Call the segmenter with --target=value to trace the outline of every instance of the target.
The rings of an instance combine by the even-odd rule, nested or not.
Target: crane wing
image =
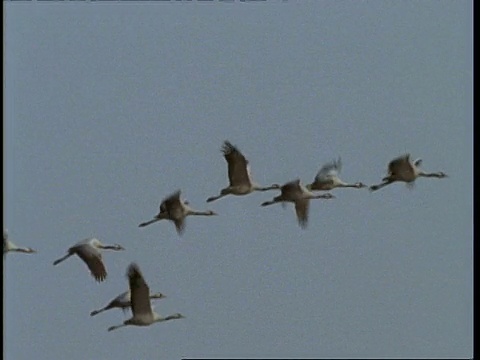
[[[412,177],[414,172],[409,153],[407,153],[396,158],[391,161],[388,166],[388,171],[389,175],[395,175],[407,179]]]
[[[222,151],[226,160],[228,164],[228,175],[230,186],[234,186],[244,184],[250,184],[249,170],[247,169],[248,161],[240,151],[228,141],[225,141],[222,147]]]
[[[411,155],[407,153],[397,157],[390,161],[388,165],[388,172],[392,174],[394,174],[400,171],[409,163],[410,156]]]
[[[170,212],[171,208],[180,205],[180,200],[181,190],[177,190],[162,200],[160,207],[160,212]]]
[[[149,295],[149,288],[145,281],[141,272],[137,264],[131,263],[127,270],[127,276],[129,280],[129,284],[131,295],[131,303],[132,313],[134,317],[138,316],[144,316],[152,313],[152,310]]]
[[[309,211],[309,206],[310,202],[309,199],[300,199],[296,201],[295,202],[295,209],[299,225],[303,228],[307,227]]]
[[[186,225],[185,218],[183,217],[181,218],[179,218],[172,220],[174,223],[178,234],[181,235],[184,233]]]
[[[87,244],[84,244],[71,248],[84,262],[88,267],[92,275],[96,281],[100,282],[104,280],[107,276],[106,268],[102,260],[102,256],[99,250]]]
[[[119,304],[129,304],[131,301],[131,295],[130,290],[128,290],[117,296],[113,301]]]
[[[285,183],[281,188],[282,197],[286,200],[289,201],[294,201],[299,198],[301,197],[302,193],[300,185],[300,179],[295,179],[295,180]]]
[[[336,176],[340,173],[342,164],[341,162],[341,158],[336,159],[338,160],[334,160],[323,165],[317,173],[315,177],[315,181],[318,182],[322,182],[330,180],[331,178]]]

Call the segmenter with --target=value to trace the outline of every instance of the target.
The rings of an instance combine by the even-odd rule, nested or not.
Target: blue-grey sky
[[[473,229],[473,118],[472,1],[280,1],[268,0],[262,3],[180,2],[5,2],[4,69],[4,225],[14,243],[39,249],[37,255],[8,254],[5,263],[5,359],[154,359],[259,357],[263,358],[472,357],[473,348]],[[312,200],[307,230],[299,228],[292,205],[261,208],[260,204],[278,194],[274,191],[204,202],[227,185],[227,168],[219,147],[228,138],[250,161],[253,177],[261,184],[282,183],[297,178],[309,183],[321,165],[341,155],[343,180],[376,183],[385,175],[388,161],[405,152],[422,158],[425,171],[445,171],[449,179],[419,179],[412,191],[397,183],[376,192],[352,189],[335,189],[336,200]],[[126,266],[137,261],[152,291],[162,291],[168,298],[157,301],[155,309],[163,315],[180,312],[187,318],[145,327],[129,327],[107,333],[107,328],[129,318],[116,308],[92,318],[88,314],[127,289]],[[74,243],[90,236],[125,246],[126,252],[104,252],[108,280],[97,284],[77,256],[55,267],[51,264]],[[162,198],[179,188],[194,208],[215,210],[220,216],[209,218],[188,218],[184,236],[179,238],[172,223],[165,221],[140,229],[137,225],[156,214]]]

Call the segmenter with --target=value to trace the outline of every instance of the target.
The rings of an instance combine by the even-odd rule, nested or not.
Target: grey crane
[[[275,197],[270,201],[263,202],[260,206],[268,206],[277,203],[281,203],[290,202],[294,203],[297,218],[299,225],[305,229],[308,223],[309,205],[311,199],[331,199],[335,197],[329,193],[318,195],[311,192],[302,185],[298,179],[285,183],[281,188],[281,194]]]
[[[109,310],[115,308],[121,308],[124,312],[131,307],[131,294],[130,290],[122,293],[112,300],[104,307],[100,309],[92,311],[89,315],[94,316],[104,311]],[[167,297],[162,293],[155,293],[150,295],[150,299],[161,299]]]
[[[139,326],[148,326],[156,322],[161,322],[176,319],[184,318],[183,314],[177,313],[164,317],[153,311],[150,299],[150,290],[137,264],[131,263],[127,269],[127,275],[129,282],[129,286],[131,294],[131,300],[132,318],[125,320],[122,324],[109,327],[107,331],[112,331],[122,327],[130,325]]]
[[[362,183],[363,182],[349,183],[345,182],[339,178],[342,166],[341,158],[338,158],[338,160],[334,160],[323,165],[318,172],[315,177],[313,182],[305,186],[309,191],[320,191],[331,190],[335,188],[355,188],[360,189],[368,186]]]
[[[188,203],[180,198],[181,194],[181,190],[178,190],[161,201],[159,213],[151,220],[139,224],[139,227],[143,227],[164,219],[171,220],[175,225],[178,234],[182,235],[185,229],[185,221],[186,217],[191,215],[208,216],[218,215],[214,211],[210,210],[202,211],[198,211],[191,208]]]
[[[229,185],[221,190],[219,195],[210,197],[205,201],[211,202],[221,198],[227,195],[244,195],[249,194],[255,191],[266,191],[274,189],[280,189],[280,185],[276,184],[270,185],[272,186],[263,187],[252,181],[252,179],[248,160],[245,157],[236,146],[232,145],[229,141],[224,141],[224,143],[221,150],[228,165],[228,173]]]
[[[448,177],[445,173],[441,172],[427,173],[420,169],[422,159],[411,160],[411,155],[407,153],[390,161],[388,165],[388,175],[382,179],[382,183],[370,186],[370,191],[375,191],[394,182],[406,182],[408,187],[412,188],[415,180],[419,177],[440,178]]]
[[[5,228],[3,234],[3,253],[5,256],[7,252],[18,252],[31,254],[32,253],[36,253],[37,251],[29,247],[24,247],[18,246],[8,239],[8,232]]]
[[[107,249],[119,251],[120,250],[125,250],[122,246],[117,244],[111,245],[104,245],[98,239],[91,237],[93,238],[88,238],[77,243],[68,249],[65,256],[53,262],[53,265],[57,265],[71,256],[76,254],[83,260],[88,267],[96,281],[100,282],[106,279],[107,274],[100,250]]]

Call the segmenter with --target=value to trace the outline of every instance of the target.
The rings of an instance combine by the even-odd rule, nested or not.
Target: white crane
[[[207,202],[211,202],[227,195],[245,195],[253,192],[254,191],[265,191],[275,189],[280,189],[280,185],[276,184],[266,187],[262,187],[252,181],[249,164],[248,161],[243,154],[239,151],[237,147],[233,146],[229,141],[225,141],[221,149],[228,164],[228,170],[229,186],[221,190],[219,196],[213,196],[207,199]]]
[[[100,251],[102,249],[107,249],[119,251],[120,250],[125,250],[122,246],[117,244],[111,245],[105,245],[95,238],[88,238],[77,243],[68,249],[67,255],[53,262],[53,265],[57,265],[71,256],[75,254],[79,256],[86,264],[95,280],[100,282],[106,279],[107,274],[105,266],[102,260],[102,255]]]
[[[180,196],[182,191],[178,190],[162,200],[159,212],[152,220],[139,224],[139,227],[143,227],[164,219],[171,220],[174,224],[179,235],[182,235],[185,229],[185,218],[190,215],[209,216],[218,215],[213,210],[199,211],[195,210],[190,207],[188,202],[181,199]]]
[[[281,194],[275,197],[270,201],[263,202],[260,206],[268,206],[277,203],[294,202],[298,223],[302,228],[306,228],[308,221],[309,207],[310,199],[331,199],[335,197],[329,193],[318,195],[311,192],[301,184],[299,179],[298,179],[285,183],[281,188]]]
[[[148,326],[156,322],[168,321],[168,320],[185,318],[182,314],[178,313],[165,317],[160,316],[159,314],[152,310],[149,292],[149,288],[144,279],[137,264],[131,263],[127,269],[127,276],[129,280],[129,286],[131,293],[131,301],[132,317],[119,325],[109,327],[108,332],[128,325],[141,326]]]
[[[7,252],[16,252],[27,253],[31,254],[32,253],[36,253],[37,251],[29,247],[20,247],[15,244],[8,239],[8,232],[5,228],[3,234],[3,252],[4,256]]]
[[[377,190],[394,182],[406,182],[408,187],[412,188],[415,180],[419,177],[427,177],[444,178],[448,176],[443,172],[427,173],[419,168],[421,164],[422,160],[418,159],[412,161],[409,154],[407,153],[396,158],[389,162],[388,167],[388,175],[382,179],[382,183],[370,186],[370,190],[373,191]]]
[[[310,184],[306,185],[306,188],[311,191],[319,191],[331,190],[335,188],[356,188],[358,189],[368,187],[361,182],[351,183],[347,183],[341,180],[338,175],[341,171],[342,164],[341,162],[341,158],[338,159],[325,164],[321,168],[316,175],[313,182]]]
[[[119,295],[111,301],[104,307],[98,310],[95,310],[90,313],[91,316],[94,316],[104,311],[115,308],[121,308],[124,312],[131,307],[131,294],[130,290],[129,290]],[[155,293],[150,295],[150,299],[161,299],[167,297],[161,293]]]

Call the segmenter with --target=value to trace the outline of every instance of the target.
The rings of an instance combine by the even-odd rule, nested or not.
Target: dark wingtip
[[[300,219],[298,220],[299,226],[303,229],[307,229],[308,224],[308,220],[304,219]]]
[[[132,262],[127,266],[126,276],[130,283],[133,281],[135,280],[133,279],[143,278],[142,272],[141,271],[139,267],[136,262]]]
[[[185,232],[185,229],[183,228],[181,229],[177,229],[177,233],[179,236],[183,236]]]
[[[227,140],[225,140],[221,148],[221,151],[225,156],[230,154],[232,152],[238,151],[238,150],[232,143]]]

